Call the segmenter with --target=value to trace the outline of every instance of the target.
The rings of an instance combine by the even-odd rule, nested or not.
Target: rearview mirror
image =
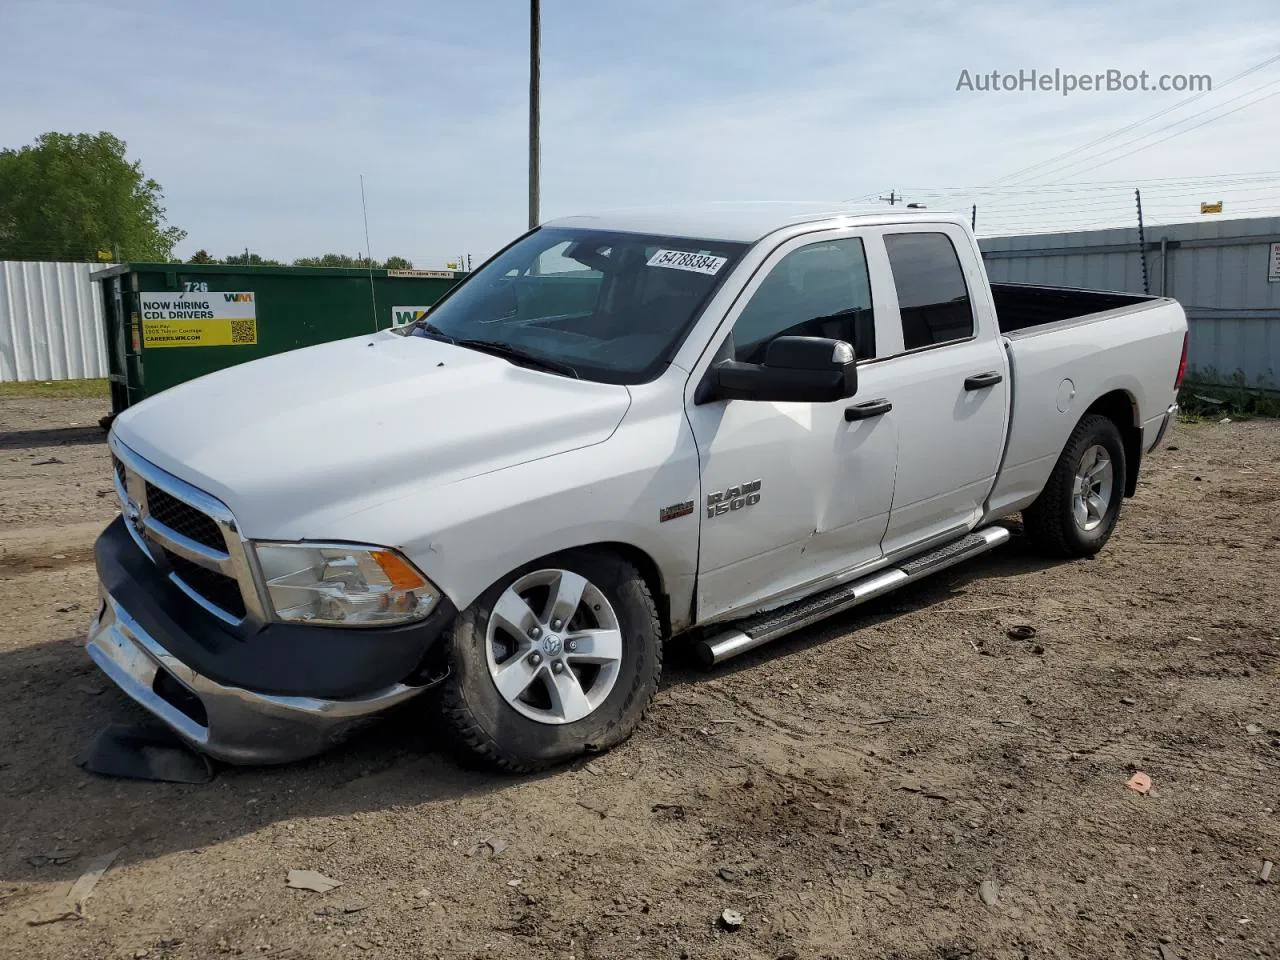
[[[844,341],[825,338],[785,336],[777,338],[768,345],[763,364],[751,364],[728,359],[717,362],[710,369],[697,402],[702,403],[723,399],[787,402],[830,402],[855,396],[857,384],[856,357],[852,346]]]

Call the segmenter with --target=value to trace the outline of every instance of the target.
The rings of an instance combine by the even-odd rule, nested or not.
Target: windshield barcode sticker
[[[647,265],[714,275],[722,268],[728,259],[724,257],[671,250],[660,249],[647,261]]]

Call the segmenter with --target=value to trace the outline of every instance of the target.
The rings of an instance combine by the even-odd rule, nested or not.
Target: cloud
[[[1040,229],[1129,215],[1132,183],[1150,182],[1152,213],[1176,215],[1200,195],[1195,183],[1160,188],[1159,179],[1268,169],[1280,144],[1273,101],[1082,175],[1118,184],[1089,194],[940,192],[942,187],[976,187],[1080,145],[1180,99],[1178,94],[956,92],[959,71],[1050,69],[1210,73],[1219,83],[1280,49],[1280,29],[1265,4],[1206,5],[1175,0],[1152,11],[1109,4],[757,2],[651,0],[647,5],[543,3],[543,210],[548,216],[634,203],[678,203],[717,199],[854,198],[895,187],[934,203],[979,204],[985,224],[1000,216],[1013,229]],[[186,246],[222,253],[245,248],[284,258],[363,248],[359,176],[364,174],[374,255],[398,253],[430,266],[465,251],[482,258],[525,227],[527,6],[519,0],[464,6],[401,1],[364,4],[231,2],[201,7],[129,0],[90,4],[10,1],[0,11],[0,84],[14,94],[0,118],[0,144],[19,145],[45,130],[111,130],[128,140],[131,152],[165,187],[170,219],[190,232]],[[1266,184],[1233,184],[1228,209],[1264,206],[1275,196]],[[1280,64],[1202,100],[1185,115],[1280,77]]]

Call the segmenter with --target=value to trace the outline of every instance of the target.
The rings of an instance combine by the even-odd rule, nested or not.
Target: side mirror
[[[787,336],[778,338],[769,343],[763,364],[751,364],[728,359],[717,362],[710,369],[696,402],[703,403],[723,399],[787,402],[831,402],[855,396],[857,386],[856,356],[852,346],[844,341],[825,338]]]

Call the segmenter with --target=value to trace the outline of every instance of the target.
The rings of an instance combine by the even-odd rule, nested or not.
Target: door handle
[[[892,404],[887,398],[878,398],[847,407],[845,411],[845,421],[850,422],[878,417],[892,410]]]
[[[1003,375],[996,371],[990,371],[968,377],[964,382],[964,387],[966,391],[971,391],[983,389],[997,384],[1003,381]]]

